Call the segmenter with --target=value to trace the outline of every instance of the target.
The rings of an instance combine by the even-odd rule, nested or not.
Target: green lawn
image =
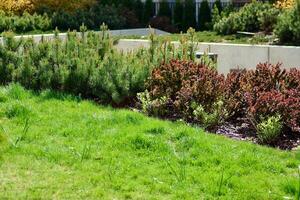
[[[298,167],[300,156],[299,152],[286,152],[274,149],[263,147],[246,142],[235,141],[219,136],[206,133],[199,128],[188,127],[181,122],[174,123],[151,118],[129,110],[119,110],[98,105],[89,101],[84,101],[74,97],[46,91],[38,95],[28,92],[17,86],[0,89],[0,131],[1,135],[0,154],[0,199],[217,199],[273,199],[294,198],[298,188]]]
[[[244,44],[267,44],[269,40],[263,37],[253,36],[255,37],[236,34],[230,35],[219,35],[215,32],[211,31],[203,31],[201,32],[196,32],[195,36],[196,42],[208,42],[223,43]],[[162,41],[167,40],[175,41],[179,41],[182,35],[178,34],[171,34],[169,35],[158,36],[158,39]],[[115,36],[112,38],[119,39],[148,39],[148,36],[147,36],[128,35],[130,36]],[[37,31],[34,31],[23,34],[24,35],[47,34],[52,33],[54,32],[52,31],[41,32]],[[19,35],[21,34],[16,34]]]
[[[244,44],[266,44],[270,41],[264,37],[260,36],[249,36],[237,34],[229,35],[219,35],[215,32],[211,31],[203,31],[201,32],[196,32],[195,37],[196,42],[208,42],[223,43]],[[183,35],[177,34],[169,34],[171,35],[166,35],[158,36],[158,39],[162,41],[166,39],[173,41],[179,41],[182,36]],[[115,38],[121,39],[123,38],[130,39],[147,39],[147,37],[136,36],[132,35],[134,36],[119,36]]]

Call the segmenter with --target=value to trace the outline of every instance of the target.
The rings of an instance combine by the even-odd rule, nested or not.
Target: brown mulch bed
[[[256,131],[248,120],[244,118],[239,118],[237,119],[238,120],[225,122],[225,123],[216,127],[212,130],[210,130],[210,131],[220,135],[223,135],[236,140],[249,141],[254,142],[252,143],[260,144],[260,143],[256,136]],[[300,147],[300,135],[294,133],[288,132],[284,134],[276,141],[278,142],[270,144],[268,146],[278,148],[284,150],[292,150],[298,148],[299,145]]]

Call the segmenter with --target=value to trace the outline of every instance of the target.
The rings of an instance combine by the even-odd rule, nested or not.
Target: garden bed
[[[246,141],[250,141],[257,144],[261,144],[256,135],[256,131],[251,124],[248,119],[236,119],[235,121],[227,122],[223,124],[219,125],[212,130],[210,131],[219,135],[223,135],[232,139],[237,140]],[[278,140],[271,146],[284,150],[296,150],[299,148],[300,142],[300,135],[298,134],[282,134]]]

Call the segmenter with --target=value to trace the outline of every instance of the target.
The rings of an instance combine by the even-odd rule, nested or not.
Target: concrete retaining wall
[[[290,46],[283,46],[261,45],[251,45],[237,44],[215,43],[200,43],[197,48],[199,51],[206,52],[214,53],[218,55],[218,71],[222,73],[227,74],[231,69],[235,69],[242,68],[251,69],[255,68],[258,63],[263,62],[268,62],[276,64],[276,63],[281,62],[284,68],[300,67],[300,47]],[[125,51],[133,50],[142,47],[149,47],[149,42],[145,40],[139,40],[121,39],[117,45],[118,49]],[[175,46],[179,45],[179,42],[174,42]]]

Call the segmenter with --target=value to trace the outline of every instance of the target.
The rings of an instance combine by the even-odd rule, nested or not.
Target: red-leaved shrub
[[[248,116],[258,123],[264,118],[276,115],[280,115],[284,125],[294,131],[300,132],[300,70],[296,69],[292,69],[288,71],[280,68],[280,64],[273,65],[268,63],[261,64],[258,64],[255,70],[250,70],[234,71],[228,74],[226,80],[224,97],[225,101],[225,105],[230,117]]]
[[[265,92],[259,93],[258,98],[254,104],[250,105],[249,110],[249,114],[251,114],[254,118],[258,120],[262,117],[267,117],[274,116],[279,113],[285,126],[289,127],[292,130],[296,132],[300,132],[300,92],[294,89],[290,90],[286,90],[282,92],[274,90],[269,92]]]
[[[147,83],[147,87],[149,91],[152,100],[158,99],[163,97],[167,98],[169,113],[178,117],[183,117],[189,121],[193,115],[193,109],[191,105],[193,103],[203,106],[207,112],[211,112],[214,103],[215,103],[222,98],[224,86],[224,75],[219,75],[217,71],[203,64],[199,64],[189,61],[172,60],[167,63],[163,63],[158,67],[153,70],[152,74]]]
[[[246,103],[244,97],[244,92],[242,89],[243,83],[244,83],[243,79],[245,78],[246,70],[233,70],[227,75],[225,83],[224,97],[225,101],[225,106],[228,113],[228,117],[230,118],[237,117],[242,117],[246,112]]]
[[[299,91],[300,91],[300,70],[295,68],[291,68],[293,69],[290,69],[287,75],[286,82],[286,88],[289,89],[295,89]]]

